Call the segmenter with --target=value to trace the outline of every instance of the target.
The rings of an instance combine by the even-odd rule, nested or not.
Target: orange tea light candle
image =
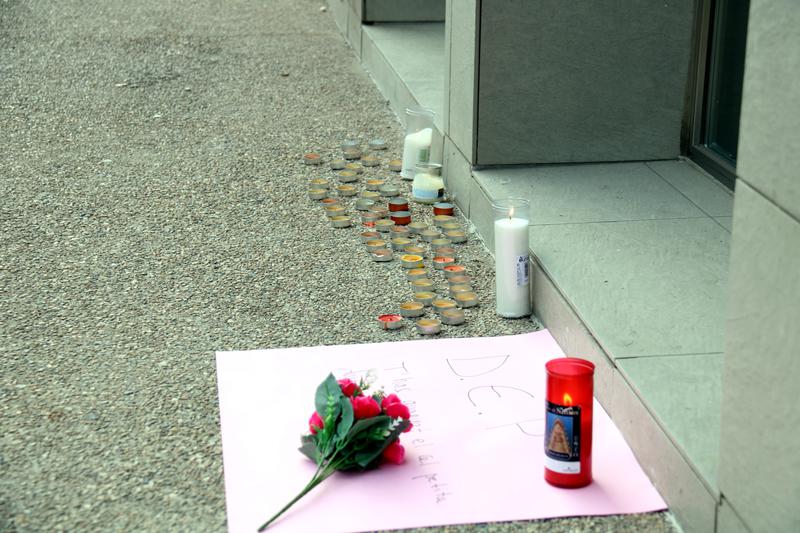
[[[402,160],[398,159],[393,159],[395,160],[390,160],[388,163],[388,167],[390,171],[396,172],[400,172],[402,169]]]
[[[386,241],[381,239],[374,239],[372,240],[366,241],[365,245],[369,252],[373,252],[382,249],[386,249]]]
[[[377,191],[386,183],[385,180],[376,178],[374,179],[369,179],[365,181],[365,187],[367,191]]]
[[[456,308],[454,309],[449,309],[443,310],[440,314],[440,319],[443,324],[450,325],[460,325],[466,322],[464,310]]]
[[[452,257],[438,256],[433,258],[433,265],[436,270],[443,270],[446,265],[453,264],[456,260]]]
[[[343,215],[347,212],[344,206],[338,205],[331,205],[324,208],[326,214],[330,219],[330,217]]]
[[[322,178],[316,178],[309,181],[309,185],[310,183],[310,188],[323,189],[330,189],[330,184],[329,180]]]
[[[339,204],[340,202],[338,199],[334,198],[326,198],[321,201],[321,202],[324,206],[328,205]]]
[[[380,165],[380,159],[371,155],[367,155],[362,157],[361,161],[364,167],[375,167]]]
[[[454,265],[449,265],[444,267],[443,271],[444,271],[445,278],[449,278],[460,275],[464,275],[466,272],[466,267],[462,265],[452,264]]]
[[[405,247],[402,249],[407,253],[423,256],[423,258],[427,256],[426,250],[424,247],[418,246],[412,244]]]
[[[361,192],[359,196],[362,198],[369,199],[376,201],[380,198],[380,196],[378,192],[366,190]]]
[[[348,216],[341,215],[335,216],[330,218],[331,223],[334,228],[344,228],[352,226],[352,219]]]
[[[393,251],[394,250],[402,251],[407,245],[411,244],[411,240],[405,237],[395,237],[390,240]]]
[[[307,153],[303,155],[303,160],[304,164],[309,165],[319,165],[322,161],[320,154],[311,152],[313,153]]]
[[[361,233],[360,232],[360,236],[362,243],[365,243],[371,240],[381,239],[380,238],[380,234],[376,231],[365,231]]]
[[[421,316],[425,313],[425,306],[421,303],[414,301],[409,302],[404,302],[400,304],[400,312],[401,316],[409,318],[415,318]]]
[[[459,307],[464,308],[474,307],[478,305],[479,301],[477,294],[473,292],[467,291],[465,292],[459,292],[454,295],[454,299]]]
[[[438,334],[441,330],[441,322],[436,319],[419,319],[416,323],[419,332],[423,335],[433,335]]]
[[[313,188],[308,191],[309,198],[313,200],[321,200],[326,198],[328,194],[328,190],[323,188]]]
[[[413,300],[422,304],[425,306],[430,306],[432,302],[436,297],[435,293],[428,291],[420,291],[413,294]]]
[[[337,192],[340,196],[347,197],[354,196],[357,194],[357,190],[354,186],[350,185],[340,185],[336,187]]]
[[[440,227],[446,224],[450,223],[455,222],[455,218],[450,215],[435,215],[433,218],[434,226]]]
[[[402,267],[408,269],[422,268],[423,264],[423,258],[418,255],[409,254],[405,254],[400,257]]]
[[[338,180],[342,183],[349,183],[354,182],[358,180],[358,175],[354,172],[348,170],[344,170],[338,173]]]
[[[436,299],[432,301],[431,305],[433,309],[436,313],[440,313],[444,311],[444,310],[456,308],[456,304],[454,301],[445,299]]]
[[[345,170],[353,172],[357,174],[361,174],[364,172],[362,166],[356,163],[349,163],[345,165]]]
[[[464,292],[473,292],[471,285],[467,284],[463,284],[459,285],[450,285],[449,290],[450,296],[454,297],[458,294]]]
[[[456,260],[456,251],[454,248],[450,247],[441,247],[436,250],[436,254],[439,256],[446,257],[451,257]]]
[[[416,279],[411,281],[412,289],[418,292],[423,291],[429,291],[433,289],[434,283],[431,279],[423,278],[421,279]]]
[[[445,236],[450,242],[455,243],[462,243],[467,240],[467,236],[465,231],[461,230],[452,230],[445,232]]]
[[[416,268],[406,271],[406,279],[410,281],[418,280],[427,278],[427,271],[423,268]]]

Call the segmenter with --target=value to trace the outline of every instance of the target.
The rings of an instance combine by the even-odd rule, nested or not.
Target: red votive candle
[[[408,225],[411,221],[411,216],[410,212],[406,211],[395,211],[390,214],[391,220],[395,222],[396,225]]]
[[[453,204],[445,202],[440,202],[433,205],[433,211],[434,215],[450,215],[450,216],[454,215],[454,208]]]
[[[409,205],[407,200],[403,198],[392,198],[388,203],[388,208],[390,212],[407,211],[409,210]]]
[[[545,480],[552,485],[565,488],[576,488],[586,486],[592,482],[591,466],[592,441],[593,385],[594,364],[582,359],[569,357],[554,359],[546,363],[547,385],[545,412],[545,433],[544,448]]]

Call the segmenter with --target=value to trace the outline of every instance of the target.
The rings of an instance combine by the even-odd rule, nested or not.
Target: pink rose
[[[312,435],[314,435],[317,433],[318,429],[322,429],[324,427],[324,423],[322,419],[315,411],[311,416],[309,420],[309,430]]]
[[[403,446],[399,442],[399,440],[395,440],[383,451],[382,456],[385,461],[394,464],[399,465],[403,463],[404,459],[405,451]]]
[[[397,403],[402,403],[400,399],[396,394],[392,393],[385,397],[383,399],[381,403],[382,408],[386,409],[389,405]]]
[[[360,392],[360,389],[356,383],[349,379],[342,379],[337,381],[341,388],[343,394],[348,397],[352,397],[356,392]]]
[[[353,407],[355,419],[361,419],[370,418],[378,415],[381,413],[381,409],[379,405],[372,397],[366,396],[359,396],[351,398],[351,402]]]

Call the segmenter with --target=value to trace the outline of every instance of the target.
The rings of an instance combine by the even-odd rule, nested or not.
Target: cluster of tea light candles
[[[411,288],[412,298],[399,304],[399,313],[389,313],[378,316],[378,325],[385,330],[394,330],[403,327],[405,319],[413,319],[420,334],[431,335],[439,333],[443,325],[461,325],[467,320],[464,309],[479,305],[479,298],[473,289],[465,267],[457,263],[456,245],[467,241],[467,234],[454,217],[454,206],[446,202],[435,203],[432,210],[433,227],[424,222],[413,220],[407,199],[398,196],[399,188],[391,183],[391,179],[366,177],[364,189],[359,192],[357,185],[364,172],[363,167],[378,168],[382,163],[376,155],[363,155],[360,142],[347,140],[342,145],[343,158],[330,161],[330,170],[337,171],[340,184],[334,188],[340,198],[331,196],[332,189],[329,179],[318,177],[309,181],[309,198],[320,202],[334,228],[352,227],[353,219],[347,212],[343,199],[356,196],[355,207],[361,214],[361,231],[359,237],[371,259],[376,262],[399,262]],[[448,287],[446,298],[435,291],[436,284],[430,276],[431,269],[441,271]],[[303,155],[304,164],[320,167],[324,161],[318,153]],[[371,151],[385,150],[386,146],[383,140],[374,140],[369,143]],[[389,161],[389,171],[400,172],[403,166],[400,160]],[[437,317],[424,317],[430,308]]]

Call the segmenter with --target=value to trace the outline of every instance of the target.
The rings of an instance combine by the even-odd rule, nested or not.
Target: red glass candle
[[[409,205],[407,200],[403,198],[394,198],[388,202],[388,208],[390,212],[407,211],[409,210]]]
[[[592,480],[591,464],[592,441],[593,383],[594,364],[585,360],[571,357],[551,360],[546,363],[547,387],[545,411],[546,420],[544,448],[545,480],[552,485],[567,488],[576,488],[588,485]]]
[[[406,211],[396,211],[391,213],[390,217],[392,221],[394,221],[396,225],[408,225],[411,221],[411,216],[410,212]]]
[[[433,211],[434,215],[450,215],[450,216],[454,215],[454,208],[453,204],[445,202],[440,202],[433,205]]]

